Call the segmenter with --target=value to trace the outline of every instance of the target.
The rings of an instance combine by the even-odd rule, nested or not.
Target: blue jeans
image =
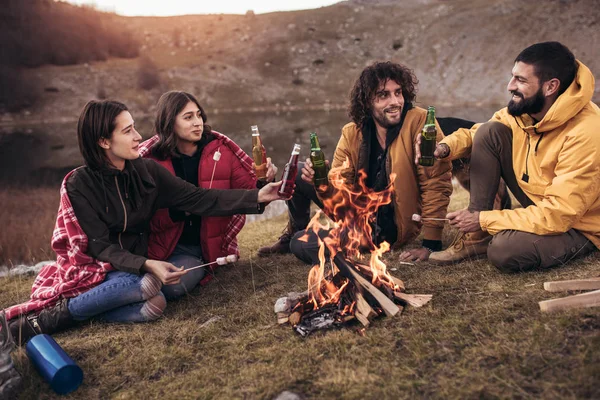
[[[162,291],[166,298],[170,300],[183,296],[197,286],[206,274],[206,268],[199,268],[187,273],[181,277],[180,283],[172,285],[163,286]],[[167,261],[178,267],[183,267],[187,269],[203,264],[201,246],[184,245],[178,244]]]
[[[113,271],[108,273],[102,283],[86,292],[69,300],[68,308],[73,318],[77,321],[82,321],[94,317],[111,322],[146,322],[160,317],[148,312],[147,300],[151,297],[158,296],[163,296],[159,289],[150,294],[144,294],[142,287],[143,274],[141,276],[120,271]]]

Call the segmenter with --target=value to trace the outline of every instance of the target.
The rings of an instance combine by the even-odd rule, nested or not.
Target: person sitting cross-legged
[[[462,129],[444,138],[436,147],[435,156],[448,161],[471,153],[470,184],[470,201],[468,209],[449,213],[450,224],[458,228],[460,233],[450,247],[429,257],[429,261],[442,264],[457,262],[476,256],[487,256],[491,263],[503,271],[520,271],[557,266],[589,253],[600,247],[600,138],[597,131],[600,126],[600,109],[591,101],[595,87],[593,74],[582,62],[578,61],[567,47],[557,42],[536,43],[523,50],[516,58],[507,90],[513,95],[507,107],[495,113],[491,120],[468,129]],[[523,208],[502,210],[491,210],[501,176]],[[488,246],[475,248],[471,244],[473,236],[494,235]]]

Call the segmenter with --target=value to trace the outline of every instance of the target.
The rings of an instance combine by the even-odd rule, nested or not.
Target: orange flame
[[[369,265],[372,272],[372,283],[378,286],[382,284],[394,288],[395,284],[387,272],[386,266],[381,259],[382,255],[390,249],[389,243],[383,242],[379,247],[374,244],[372,238],[372,223],[380,206],[392,203],[393,185],[391,184],[381,192],[376,192],[366,186],[366,173],[362,170],[358,172],[358,178],[356,183],[347,181],[342,175],[348,170],[349,163],[347,159],[341,167],[332,169],[329,174],[329,180],[333,189],[329,191],[330,197],[324,200],[324,211],[333,221],[333,227],[326,238],[318,238],[319,248],[319,265],[315,265],[308,275],[309,301],[313,303],[315,309],[327,304],[338,302],[342,292],[349,283],[346,279],[339,289],[330,279],[338,271],[330,259],[332,270],[326,274],[325,266],[326,262],[325,253],[325,247],[329,250],[331,258],[341,250],[345,253],[346,258],[362,258],[361,251],[371,251],[371,257]],[[307,228],[318,234],[319,230],[332,228],[330,222],[322,224],[320,210],[312,219]],[[344,309],[343,314],[353,312],[354,304]],[[394,181],[395,175],[391,173],[390,182]],[[306,240],[308,235],[300,239]]]

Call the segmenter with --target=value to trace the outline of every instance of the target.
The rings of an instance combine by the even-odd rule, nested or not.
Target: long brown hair
[[[389,80],[396,82],[401,88],[406,103],[412,103],[416,97],[416,88],[418,81],[412,70],[405,66],[400,64],[395,63],[389,62],[377,62],[364,69],[355,83],[350,95],[350,100],[349,115],[353,122],[362,130],[368,120],[372,118],[372,105],[375,94],[380,85],[385,83]]]
[[[85,163],[90,169],[99,170],[105,168],[111,164],[104,150],[100,147],[99,142],[100,138],[110,139],[116,126],[116,118],[122,111],[129,111],[125,104],[115,101],[108,100],[100,101],[92,100],[85,105],[78,120],[77,133],[79,148]]]
[[[212,128],[206,124],[207,116],[197,99],[191,94],[183,91],[170,91],[163,94],[158,101],[155,121],[154,126],[155,133],[159,135],[159,140],[153,148],[152,153],[155,157],[161,160],[178,156],[177,150],[178,138],[174,130],[176,117],[185,107],[190,102],[195,103],[199,109],[204,123],[203,131],[203,135],[211,134]]]

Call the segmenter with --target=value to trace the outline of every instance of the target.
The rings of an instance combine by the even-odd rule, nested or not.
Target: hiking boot
[[[22,316],[10,321],[9,326],[10,330],[15,342],[20,346],[24,345],[28,341],[34,336],[41,333],[50,334],[67,328],[73,325],[74,321],[67,307],[68,299],[62,299],[53,307],[42,310],[38,315],[31,314],[26,316]]]
[[[265,246],[258,249],[258,256],[263,257],[268,256],[274,254],[286,254],[291,252],[290,247],[290,243],[292,238],[296,232],[289,226],[285,228],[283,234],[279,238],[277,242],[270,246]]]
[[[10,354],[11,351],[14,347],[14,342],[9,329],[3,312],[0,315],[0,395],[0,399],[5,399],[16,398],[22,381],[21,377],[14,367]]]
[[[468,259],[473,259],[480,258],[487,255],[487,248],[492,236],[486,232],[482,231],[471,233],[463,233],[459,231],[459,232],[453,241],[447,249],[439,252],[433,252],[429,257],[429,262],[440,265],[455,263]]]

